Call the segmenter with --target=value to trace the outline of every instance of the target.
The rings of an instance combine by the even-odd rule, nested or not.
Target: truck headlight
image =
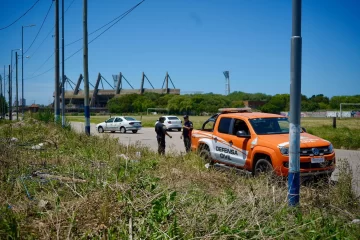
[[[328,148],[329,153],[332,153],[333,151],[333,145],[331,143]]]
[[[281,153],[281,154],[286,155],[290,154],[289,153],[289,148],[287,147],[281,147],[279,148]]]

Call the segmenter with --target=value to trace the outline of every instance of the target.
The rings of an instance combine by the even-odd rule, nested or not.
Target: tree
[[[175,96],[168,101],[168,105],[167,106],[170,111],[179,113],[181,110],[180,106],[182,101],[183,101],[187,98],[189,97],[187,96],[177,95]]]
[[[315,111],[319,109],[319,104],[315,102],[307,101],[302,101],[301,104],[301,111],[306,111],[310,112]]]
[[[328,104],[321,102],[319,104],[319,110],[326,110],[330,109],[330,108],[329,104]]]
[[[267,113],[272,113],[279,114],[283,109],[280,108],[280,107],[269,102],[270,103],[267,103],[261,107],[261,111]]]
[[[0,108],[2,112],[3,110],[4,104],[5,102],[5,111],[3,112],[0,113],[4,113],[8,112],[8,103],[6,101],[5,97],[2,95],[0,95]]]
[[[261,93],[234,92],[226,96],[214,93],[200,94],[176,95],[170,94],[146,93],[141,95],[135,94],[122,95],[113,99],[109,100],[107,105],[110,112],[117,113],[144,112],[149,108],[153,108],[157,107],[162,108],[167,108],[175,114],[190,113],[202,114],[202,112],[217,113],[219,108],[230,107],[243,107],[244,105],[243,101],[268,101],[260,110],[264,112],[275,113],[279,113],[282,111],[289,111],[290,103],[290,94],[277,94],[272,96]],[[340,103],[360,103],[360,95],[348,96],[335,96],[330,99],[322,94],[314,95],[309,98],[303,94],[301,97],[301,111],[312,111],[332,109],[339,109]],[[353,109],[353,106],[345,106],[344,109]]]
[[[269,102],[269,104],[270,104],[276,107],[275,109],[277,109],[277,112],[284,111],[289,111],[290,99],[290,95],[288,94],[275,94],[277,95],[273,96]],[[272,106],[268,109],[273,109],[274,111],[274,109]],[[264,107],[266,105],[265,103]],[[267,107],[269,107],[268,105]]]
[[[142,96],[138,94],[127,94],[125,95],[121,95],[120,97],[116,97],[109,100],[107,104],[107,107],[111,113],[126,113],[133,112],[134,110],[134,108],[133,104],[136,100],[138,98]]]
[[[310,101],[318,103],[322,103],[329,104],[329,98],[324,96],[323,94],[319,94],[317,95],[313,95],[313,96],[309,98],[309,102]]]
[[[232,101],[231,103],[231,107],[236,108],[240,108],[245,106],[243,101]]]
[[[268,101],[271,99],[271,95],[269,95],[262,93],[247,93],[238,91],[234,91],[227,96],[228,99],[232,101],[244,101],[248,100],[255,101]]]

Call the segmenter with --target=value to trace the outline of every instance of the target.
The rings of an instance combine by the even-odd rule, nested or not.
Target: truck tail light
[[[129,125],[133,125],[134,123],[135,122],[130,122]]]

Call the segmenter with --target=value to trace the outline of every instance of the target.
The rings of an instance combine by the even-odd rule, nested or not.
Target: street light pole
[[[19,110],[18,95],[18,55],[16,51],[16,117],[18,122],[19,118],[19,112],[18,114]]]
[[[291,50],[291,60],[290,105],[289,148],[289,164],[288,187],[288,206],[295,206],[299,205],[300,193],[300,121],[301,109],[300,111],[301,103],[301,71],[302,49],[301,24],[301,0],[292,0],[292,27]]]
[[[2,77],[0,74],[0,97],[3,97],[3,93],[2,82]],[[1,111],[1,115],[0,116],[3,116],[3,110],[4,112],[3,106],[3,102],[1,102],[1,107],[0,105]]]
[[[11,75],[11,67],[9,64],[9,70],[8,68],[9,73],[8,78],[9,76],[9,120],[12,120],[12,103],[11,105],[12,97],[12,90]]]
[[[11,63],[10,67],[11,66],[10,71],[9,75],[10,74],[9,78],[11,81],[11,85],[12,83],[12,74],[13,70],[12,67],[13,67],[12,63],[13,65],[12,61],[13,55],[13,51],[20,50],[22,49],[12,49],[11,52]],[[8,104],[13,104],[11,102]],[[12,85],[11,88],[12,90]],[[11,95],[12,97],[12,92]]]
[[[64,0],[62,0],[62,81],[61,98],[62,122],[62,127],[65,127],[65,87],[64,87],[66,79],[65,80],[64,65],[65,61],[64,54]]]
[[[87,19],[88,19],[87,14],[88,7],[87,4],[87,0],[83,0],[83,47],[84,45],[83,52],[83,58],[84,78],[84,91],[85,99],[84,97],[85,127],[85,131],[86,135],[90,136],[90,117],[89,96],[89,87],[88,66],[88,40]]]
[[[22,54],[22,119],[24,119],[24,106],[25,108],[24,103],[24,63],[23,65],[24,51],[23,52],[24,46],[23,47],[24,38],[24,28],[27,27],[32,27],[36,25],[34,24],[26,26],[22,26],[22,48],[21,46]]]
[[[59,0],[55,0],[55,99],[54,103],[55,117],[55,122],[57,123],[59,119],[60,115],[60,106],[59,95],[60,83],[59,79],[60,75],[59,62]]]
[[[22,48],[21,46],[22,52],[22,98],[21,96],[22,100],[22,120],[24,120],[24,78],[23,69],[24,71],[23,65],[24,67],[23,60],[23,54],[24,56],[23,48],[24,50],[23,41],[23,34],[24,26],[22,26]]]
[[[5,64],[4,67],[4,120],[6,116],[6,76],[5,73],[6,75],[5,70]]]

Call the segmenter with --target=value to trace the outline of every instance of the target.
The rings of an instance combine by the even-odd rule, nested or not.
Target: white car
[[[165,118],[164,124],[168,130],[178,129],[178,131],[181,131],[182,127],[182,121],[176,116],[161,116]],[[157,121],[156,121],[155,125],[159,122]]]
[[[141,121],[137,121],[137,120],[131,117],[125,116],[114,116],[103,122],[96,125],[96,129],[97,129],[99,133],[103,133],[105,131],[110,131],[112,132],[119,131],[122,133],[126,133],[126,131],[131,131],[134,133],[136,133],[142,128]]]

